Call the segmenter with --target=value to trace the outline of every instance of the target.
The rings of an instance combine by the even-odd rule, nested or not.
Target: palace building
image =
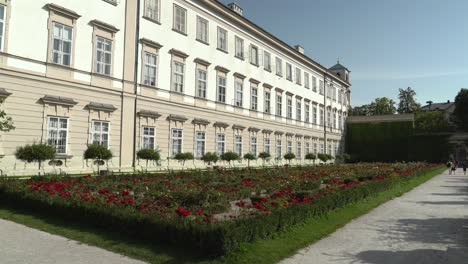
[[[345,122],[350,101],[350,71],[339,63],[329,69],[305,55],[302,46],[292,47],[244,17],[240,6],[236,4],[225,5],[215,0],[91,0],[81,1],[59,0],[0,0],[0,97],[4,98],[3,109],[13,118],[15,129],[9,132],[2,132],[0,140],[0,169],[2,174],[13,175],[37,173],[37,165],[25,163],[15,158],[16,147],[42,142],[56,146],[56,161],[45,164],[43,170],[47,172],[62,171],[69,173],[80,173],[92,171],[95,165],[83,159],[83,153],[89,144],[101,144],[107,146],[115,156],[106,164],[111,171],[128,171],[141,168],[135,152],[143,148],[160,149],[162,160],[160,165],[150,164],[150,169],[176,168],[183,165],[171,158],[178,152],[192,152],[196,160],[184,165],[200,168],[206,166],[198,159],[206,152],[234,151],[240,154],[269,152],[272,156],[271,164],[282,164],[281,156],[289,152],[296,154],[298,164],[303,163],[306,153],[328,153],[334,156],[343,151]]]

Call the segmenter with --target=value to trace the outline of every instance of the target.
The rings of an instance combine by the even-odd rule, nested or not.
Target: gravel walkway
[[[286,264],[299,263],[339,264],[344,263],[397,264],[455,264],[468,263],[468,176],[463,176],[460,169],[456,175],[450,175],[446,172],[434,178],[401,197],[388,202],[375,209],[368,214],[354,220],[328,237],[300,251],[295,255],[280,263]]]
[[[0,219],[0,264],[97,264],[143,264],[144,262],[137,261],[96,247],[86,245],[55,235],[50,234],[15,223]]]

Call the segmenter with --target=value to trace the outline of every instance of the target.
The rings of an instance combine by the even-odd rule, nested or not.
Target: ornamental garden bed
[[[207,255],[223,255],[239,249],[240,244],[262,238],[267,238],[290,226],[304,222],[308,218],[322,215],[332,210],[390,188],[395,185],[434,169],[439,166],[421,163],[397,164],[363,164],[294,168],[280,168],[264,170],[242,170],[207,172],[180,172],[161,175],[144,175],[66,178],[47,178],[35,177],[29,180],[5,179],[0,180],[0,193],[2,201],[20,207],[25,207],[71,221],[84,222],[153,242],[173,243],[179,246],[190,247],[203,251]]]

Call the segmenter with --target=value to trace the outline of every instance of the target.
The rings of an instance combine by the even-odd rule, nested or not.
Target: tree
[[[259,158],[262,159],[263,163],[263,166],[265,166],[265,162],[271,158],[271,155],[269,153],[265,152],[261,152],[259,155]]]
[[[312,153],[308,153],[305,155],[305,159],[308,160],[315,160],[316,159],[316,155]]]
[[[221,160],[226,161],[227,161],[229,165],[231,165],[231,161],[238,160],[239,160],[240,157],[237,153],[230,151],[224,153],[220,156]]]
[[[105,164],[104,163],[104,162],[110,160],[113,156],[112,152],[109,150],[107,146],[97,144],[93,144],[88,146],[84,153],[84,159],[87,159],[86,160],[90,159],[94,160],[97,165],[98,170],[97,172],[99,176],[100,174],[100,166]]]
[[[327,154],[319,153],[317,156],[319,160],[320,160],[325,163],[328,161],[328,156]]]
[[[257,157],[251,153],[246,153],[243,158],[247,160],[248,164],[248,167],[250,167],[250,161],[258,159],[257,158]]]
[[[137,152],[137,158],[140,159],[146,160],[146,169],[148,166],[148,162],[150,161],[154,161],[156,162],[160,160],[160,154],[158,150],[157,150],[146,148],[147,149],[142,149]]]
[[[50,145],[39,143],[41,144],[36,144],[28,145],[17,148],[15,155],[16,158],[25,162],[29,163],[34,162],[38,162],[38,167],[40,171],[41,165],[43,161],[54,159],[56,151],[55,147]]]
[[[458,94],[455,99],[455,107],[454,116],[456,117],[457,121],[457,122],[461,128],[468,128],[468,89],[461,89],[461,90]]]
[[[0,131],[3,132],[8,132],[14,129],[15,129],[12,118],[6,114],[7,113],[3,110],[0,110]],[[0,98],[0,104],[1,106],[4,102],[5,98]]]
[[[204,154],[201,158],[202,161],[209,165],[211,165],[211,163],[216,163],[218,160],[219,159],[217,155],[215,154],[217,153],[208,152]]]
[[[419,112],[415,114],[415,130],[419,132],[445,132],[450,131],[450,125],[444,116],[444,112],[440,111],[433,111],[431,112]]]
[[[351,116],[369,116],[371,112],[369,104],[365,104],[365,105],[353,107],[350,107],[348,111],[350,117]]]
[[[288,154],[287,152],[284,156],[284,160],[285,158],[288,162],[289,164],[291,160],[296,158],[295,154],[290,152]]]
[[[393,100],[386,97],[382,97],[380,98],[376,98],[370,105],[370,115],[390,115],[395,114],[396,110],[395,105],[394,107],[395,103]]]
[[[416,92],[410,87],[406,88],[408,89],[399,89],[399,100],[398,110],[397,110],[399,114],[414,113],[422,106],[420,104],[416,102],[415,98],[416,96]]]
[[[193,154],[189,152],[185,152],[187,153],[177,153],[174,157],[174,159],[180,161],[178,162],[182,162],[182,166],[184,166],[186,161],[189,160],[193,160],[194,158]]]

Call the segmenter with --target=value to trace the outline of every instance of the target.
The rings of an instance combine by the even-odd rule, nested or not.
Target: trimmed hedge
[[[242,242],[251,242],[257,239],[268,238],[292,225],[303,223],[306,219],[323,215],[330,211],[389,189],[399,184],[404,184],[408,179],[419,176],[434,170],[422,170],[404,177],[389,177],[384,180],[369,181],[353,187],[344,189],[316,199],[313,203],[297,205],[293,207],[287,207],[272,211],[269,215],[265,215],[217,223],[200,223],[189,221],[175,222],[168,219],[157,219],[149,217],[142,213],[138,214],[133,210],[126,208],[116,210],[103,206],[83,206],[70,204],[65,201],[48,199],[44,196],[36,196],[30,192],[20,192],[6,187],[7,185],[0,185],[0,193],[3,203],[8,203],[15,207],[19,206],[67,220],[86,223],[149,241],[167,242],[186,247],[196,248],[208,255],[223,255],[239,249]]]

